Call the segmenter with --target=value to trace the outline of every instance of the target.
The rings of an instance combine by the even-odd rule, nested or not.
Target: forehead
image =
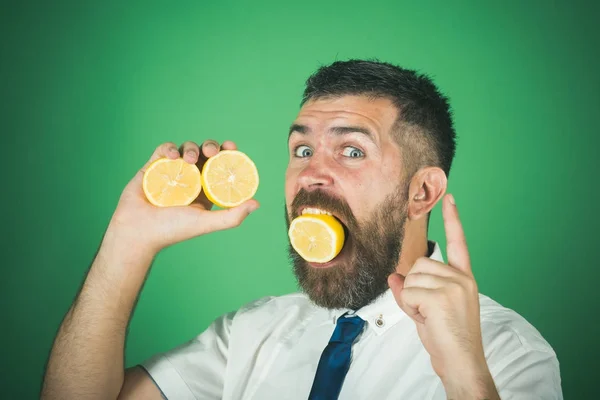
[[[380,134],[384,132],[388,132],[395,122],[398,115],[397,107],[387,98],[371,98],[367,96],[356,96],[352,95],[329,98],[323,98],[307,101],[300,110],[295,122],[298,124],[316,126],[317,130],[321,124],[324,127],[331,124],[340,123],[346,123],[356,125],[364,125]]]

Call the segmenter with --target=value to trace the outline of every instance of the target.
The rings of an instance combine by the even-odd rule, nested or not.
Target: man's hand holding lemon
[[[215,141],[207,140],[200,146],[192,142],[186,142],[178,148],[174,143],[165,143],[159,146],[146,164],[129,183],[124,190],[109,227],[109,232],[128,238],[128,242],[145,248],[153,254],[168,246],[204,234],[237,226],[253,211],[259,207],[258,201],[250,199],[254,194],[258,185],[258,175],[253,163],[242,153],[237,152],[236,144],[228,140],[220,146]],[[216,165],[208,170],[207,159],[221,155],[222,162],[233,164],[239,168],[239,163],[243,164],[242,176],[232,174],[231,169]],[[232,202],[218,189],[223,187],[240,196]],[[210,211],[214,204],[229,208],[216,211]],[[220,150],[233,155],[221,154]],[[213,183],[207,180],[213,176]]]
[[[178,148],[174,143],[166,143],[159,146],[146,164],[127,185],[122,194],[96,257],[78,296],[66,315],[53,348],[54,356],[50,358],[42,398],[81,398],[80,393],[102,393],[102,398],[116,398],[130,391],[130,387],[124,387],[124,344],[127,325],[145,278],[154,258],[162,248],[204,234],[237,226],[260,205],[252,198],[258,185],[258,176],[255,165],[228,140],[220,146],[215,141],[206,141],[200,146],[188,141]],[[134,368],[130,373],[138,398],[158,398],[161,394],[156,387],[141,375],[139,369]],[[92,364],[93,379],[72,379]],[[228,208],[223,210],[211,211],[213,204]]]

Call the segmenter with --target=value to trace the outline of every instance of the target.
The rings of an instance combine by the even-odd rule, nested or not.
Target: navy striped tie
[[[353,343],[364,327],[365,321],[357,316],[347,317],[344,315],[337,319],[336,327],[328,344],[324,350],[320,359],[311,391],[308,400],[337,400],[350,365],[351,355],[351,348]]]

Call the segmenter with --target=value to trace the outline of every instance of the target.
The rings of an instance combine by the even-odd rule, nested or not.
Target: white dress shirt
[[[345,309],[331,310],[315,306],[304,293],[297,293],[278,297],[265,297],[217,319],[202,334],[173,350],[156,356],[141,364],[169,400],[189,399],[262,400],[307,399],[310,391],[320,357],[334,330],[337,318],[349,310]],[[367,323],[352,347],[352,361],[338,399],[392,399],[413,400],[446,399],[444,387],[432,368],[429,356],[418,336],[415,322],[401,310],[389,290],[370,304],[355,312]],[[484,295],[480,295],[481,323],[485,357],[502,400],[517,399],[562,399],[559,363],[553,350],[537,330],[518,314],[500,305]],[[444,262],[439,247],[436,243],[431,259]]]

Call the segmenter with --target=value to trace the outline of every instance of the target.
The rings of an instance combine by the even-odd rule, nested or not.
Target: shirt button
[[[385,325],[385,322],[381,314],[376,318],[375,322],[376,326],[381,328],[382,327]]]

